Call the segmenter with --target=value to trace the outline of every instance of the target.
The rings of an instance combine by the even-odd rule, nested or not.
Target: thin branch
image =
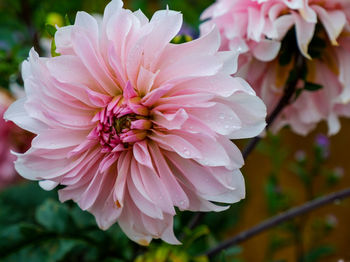
[[[267,122],[266,130],[268,130],[273,123],[284,109],[289,105],[292,98],[296,90],[296,86],[301,77],[303,73],[304,65],[304,61],[303,56],[299,54],[296,59],[296,64],[294,70],[292,70],[290,79],[288,80],[282,97],[277,105],[270,115],[267,117],[266,124]],[[244,149],[242,154],[245,160],[255,148],[261,140],[261,136],[256,137],[251,139],[248,144]]]
[[[212,249],[203,254],[211,258],[213,257],[221,251],[227,248],[238,244],[266,230],[276,226],[284,222],[304,214],[335,201],[350,197],[350,188],[344,190],[333,193],[306,203],[300,206],[290,209],[287,211],[271,218],[247,230],[242,232],[235,236],[221,243]]]

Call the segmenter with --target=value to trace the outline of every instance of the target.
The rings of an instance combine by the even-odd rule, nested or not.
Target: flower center
[[[136,142],[141,141],[147,137],[148,130],[152,128],[152,122],[150,119],[148,108],[142,105],[140,96],[139,98],[133,89],[132,90],[116,97],[101,111],[96,114],[93,120],[97,122],[97,125],[89,136],[90,139],[98,139],[102,148],[101,152],[105,153],[110,152],[118,152],[126,150]],[[132,88],[130,86],[126,88]]]

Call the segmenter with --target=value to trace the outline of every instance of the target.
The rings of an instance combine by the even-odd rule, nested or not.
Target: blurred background
[[[342,130],[335,137],[327,138],[325,126],[321,125],[307,137],[302,137],[292,134],[287,127],[277,136],[269,134],[247,160],[243,172],[246,178],[247,198],[224,212],[216,214],[208,214],[192,226],[194,214],[187,212],[179,214],[175,221],[175,232],[185,244],[179,247],[172,247],[155,240],[149,249],[139,247],[127,239],[116,225],[106,232],[98,230],[93,219],[88,213],[82,211],[72,202],[59,204],[56,191],[46,192],[40,189],[35,183],[22,181],[17,177],[0,190],[0,261],[173,261],[208,261],[203,258],[192,258],[225,239],[256,224],[269,217],[322,195],[350,186],[350,163],[349,159],[350,139],[350,120],[342,119]],[[220,254],[215,261],[266,261],[283,262],[350,261],[350,200],[345,200],[322,208],[272,229]],[[12,93],[23,85],[20,75],[20,64],[26,58],[32,45],[41,55],[50,54],[51,39],[49,25],[62,25],[73,22],[77,11],[82,10],[94,14],[102,13],[109,0],[0,0],[0,85],[1,103],[7,103],[17,95]],[[208,0],[130,0],[125,2],[125,7],[134,10],[141,9],[149,18],[156,9],[164,9],[168,5],[170,9],[181,11],[184,16],[185,27],[183,33],[194,38],[198,35],[199,17],[202,11],[214,1]],[[27,133],[16,133],[15,137],[7,135],[12,131],[1,132],[0,140],[15,139],[17,144],[27,144],[18,140],[19,137],[32,137]],[[238,141],[238,144],[242,149],[247,141]]]

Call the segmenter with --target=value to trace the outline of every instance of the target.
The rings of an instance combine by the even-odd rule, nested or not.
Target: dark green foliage
[[[317,91],[323,88],[323,86],[318,84],[309,82],[305,82],[305,84],[304,89],[308,91]]]
[[[56,27],[50,24],[46,24],[46,30],[51,37],[55,37],[54,36],[57,30],[58,29],[54,28]]]
[[[324,27],[320,24],[317,24],[316,27],[314,36],[309,45],[309,51],[308,49],[310,56],[314,59],[318,59],[322,57],[324,51],[327,46],[328,36],[327,38],[326,33]]]
[[[291,63],[292,60],[294,55],[298,52],[299,52],[296,40],[295,32],[295,28],[291,28],[293,29],[289,30],[285,37],[282,41],[281,46],[279,57],[279,63],[281,66],[285,66]]]
[[[62,204],[56,200],[56,196],[57,192],[45,192],[34,183],[29,183],[10,188],[0,193],[0,261],[94,261],[102,261],[108,258],[117,258],[121,261],[130,261],[134,255],[134,249],[135,245],[127,239],[117,225],[115,225],[105,232],[97,228],[95,221],[92,215],[83,211],[74,204],[70,202]]]
[[[199,28],[198,27],[201,21],[200,20],[200,15],[208,6],[214,2],[214,0],[190,0],[186,1],[182,0],[159,0],[161,4],[162,7],[164,8],[168,5],[170,9],[180,11],[183,13],[184,17],[184,21],[195,28]]]
[[[324,246],[320,246],[311,250],[306,254],[304,260],[303,258],[303,262],[316,262],[320,260],[321,259],[333,254],[335,250],[334,247],[326,245]]]

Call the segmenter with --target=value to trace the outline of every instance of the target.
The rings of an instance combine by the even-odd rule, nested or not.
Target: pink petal
[[[72,35],[72,40],[75,51],[90,73],[98,82],[101,86],[108,94],[113,96],[121,92],[120,88],[116,85],[105,63],[99,55],[94,48],[93,44],[89,38],[82,32],[77,30],[73,30]]]
[[[323,8],[322,7],[317,5],[313,5],[312,7],[317,13],[322,24],[325,28],[328,35],[333,45],[338,45],[337,40],[337,39],[343,30],[347,22],[346,17],[343,11],[338,10],[332,11],[327,11]]]
[[[265,62],[275,59],[278,54],[279,50],[280,52],[281,43],[277,41],[267,40],[261,40],[252,50],[253,55],[258,59]]]
[[[49,149],[54,149],[65,148],[75,146],[81,143],[86,139],[87,133],[86,131],[59,130],[55,129],[53,130],[46,130],[45,132],[41,132],[37,137],[33,139],[32,143],[32,147],[36,148]]]
[[[173,215],[175,215],[175,211],[173,205],[172,206],[172,201],[166,188],[155,171],[155,170],[149,168],[145,166],[141,165],[138,164],[139,169],[141,174],[143,174],[142,179],[144,185],[147,192],[151,199],[157,206],[161,208],[163,212]],[[157,191],[154,190],[154,188],[157,188]]]
[[[158,146],[153,143],[151,143],[150,147],[153,158],[158,160],[155,163],[157,168],[160,179],[164,185],[167,189],[174,205],[178,207],[183,210],[187,209],[189,204],[189,200],[187,196],[180,185],[177,179],[173,174],[166,161],[163,156],[163,154]]]
[[[311,41],[314,34],[315,28],[315,23],[311,23],[307,22],[303,19],[297,14],[296,13],[292,13],[293,17],[295,21],[296,30],[297,40],[298,45],[301,52],[306,58],[311,59],[310,55],[308,53],[308,48],[309,44]]]
[[[160,147],[166,149],[164,150],[169,150],[173,151],[177,153],[182,157],[187,159],[188,158],[200,158],[201,156],[201,152],[197,149],[188,141],[179,136],[170,134],[162,134],[159,132],[152,132],[154,133],[148,137],[160,145]]]
[[[144,165],[152,169],[153,169],[153,166],[151,157],[148,149],[147,142],[144,140],[134,144],[133,149],[133,154],[135,158],[138,162],[139,164]]]
[[[112,98],[109,96],[96,92],[95,92],[92,90],[89,89],[85,91],[89,94],[88,95],[90,100],[95,106],[100,107],[104,107],[111,102]]]
[[[157,125],[158,126],[163,127],[169,130],[177,129],[181,129],[182,125],[185,123],[188,118],[188,115],[184,109],[180,109],[174,113],[166,113],[164,114],[160,112],[155,110],[153,111],[154,115],[153,123]]]
[[[208,108],[192,108],[187,110],[189,114],[194,116],[199,119],[214,131],[222,135],[228,135],[235,131],[240,129],[242,125],[239,118],[232,109],[225,105],[221,103],[217,103],[213,106]]]

